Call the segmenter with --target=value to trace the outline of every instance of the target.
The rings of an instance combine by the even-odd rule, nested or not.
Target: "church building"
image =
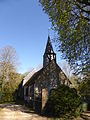
[[[53,90],[59,85],[62,84],[66,84],[64,85],[70,86],[71,83],[65,74],[61,69],[56,62],[56,55],[53,49],[50,38],[48,35],[48,39],[44,55],[43,56],[43,68],[38,71],[35,72],[35,71],[29,74],[25,77],[23,81],[24,95],[24,100],[29,104],[33,106],[33,108],[43,110],[48,99]]]

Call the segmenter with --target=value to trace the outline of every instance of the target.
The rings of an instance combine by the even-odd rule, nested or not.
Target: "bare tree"
[[[17,69],[18,59],[15,49],[11,46],[7,46],[2,48],[1,47],[0,54],[0,70],[1,76],[3,76],[7,81],[8,79],[8,75],[13,72],[16,72]]]
[[[13,101],[15,98],[14,94],[18,86],[21,81],[21,75],[17,73],[18,59],[15,49],[11,46],[7,46],[1,49],[0,50],[0,91],[2,95],[1,99],[4,103],[5,99],[7,101]]]
[[[68,78],[70,80],[71,80],[72,74],[72,70],[70,68],[70,64],[69,66],[68,62],[64,61],[62,62],[60,62],[58,63],[61,68],[64,72]]]

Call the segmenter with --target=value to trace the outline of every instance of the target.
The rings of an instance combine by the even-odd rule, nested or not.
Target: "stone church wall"
[[[42,104],[42,108],[46,107],[45,106],[45,102],[46,103],[49,96],[51,90],[56,88],[59,83],[60,85],[60,81],[58,72],[59,72],[57,68],[56,63],[52,61],[47,67],[46,65],[46,67],[42,72],[37,78],[35,81],[35,89],[36,91],[34,92],[38,94],[35,94],[39,97],[41,95]]]

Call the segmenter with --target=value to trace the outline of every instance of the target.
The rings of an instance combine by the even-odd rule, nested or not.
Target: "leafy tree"
[[[76,89],[77,91],[80,84],[81,79],[77,76],[73,75],[72,75],[70,80],[72,84],[71,83],[71,87]]]
[[[81,82],[78,88],[79,92],[83,99],[83,100],[88,101],[90,101],[90,80],[85,80]]]
[[[13,94],[17,87],[20,81],[20,76],[21,75],[17,74],[17,68],[18,62],[17,55],[15,49],[11,46],[7,46],[3,48],[0,50],[0,78],[1,84],[2,100],[5,101],[9,101],[11,100],[12,102],[13,98]]]
[[[53,91],[48,101],[44,110],[45,114],[50,116],[59,117],[66,117],[75,116],[78,108],[79,108],[80,104],[81,104],[81,100],[80,95],[79,97],[75,89],[69,88],[70,87],[63,85],[61,85]],[[80,110],[80,108],[78,111],[79,114]]]
[[[17,73],[11,73],[9,74],[9,78],[8,82],[5,82],[2,87],[2,102],[9,102],[17,100],[16,99],[15,91],[17,90],[18,86],[20,83],[22,79],[22,75]]]
[[[62,51],[63,53],[63,58],[67,59],[73,67],[75,70],[75,73],[80,74],[78,73],[82,73],[86,75],[89,71],[90,66],[89,61],[90,57],[89,53],[90,33],[90,1],[88,0],[39,0],[46,14],[48,14],[49,18],[52,23],[52,28],[56,31],[58,36],[56,40],[58,46],[58,50]],[[78,69],[75,69],[76,67]]]

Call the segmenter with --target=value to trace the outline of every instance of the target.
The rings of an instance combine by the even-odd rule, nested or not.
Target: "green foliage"
[[[2,91],[2,100],[1,98],[2,102],[9,102],[14,100],[13,96],[13,92],[12,89],[11,89],[9,84],[7,83],[3,86]]]
[[[79,114],[80,114],[81,109],[80,104],[81,106],[81,99],[79,95],[78,97],[77,91],[75,89],[69,88],[70,87],[64,85],[60,85],[57,89],[54,90],[49,99],[45,107],[44,111],[46,115],[57,117],[63,117],[67,118],[65,117],[75,116]]]
[[[78,87],[80,83],[80,78],[78,76],[72,75],[70,79],[71,83],[72,83],[70,87],[75,88],[77,91],[78,89]]]
[[[0,85],[1,83],[0,88],[0,90],[2,95],[0,103],[1,102],[8,102],[13,101],[15,100],[15,96],[14,93],[16,90],[21,80],[21,75],[16,72],[17,67],[18,63],[18,59],[15,49],[11,46],[7,46],[5,47],[0,49]]]
[[[89,1],[87,0],[87,4],[81,0],[39,0],[40,4],[41,2],[42,7],[46,14],[48,14],[49,18],[52,23],[52,27],[57,33],[57,37],[56,42],[59,50],[63,52],[63,58],[67,59],[70,63],[72,66],[73,64],[74,70],[78,65],[78,67],[76,70],[76,73],[81,73],[86,74],[90,69],[89,59],[90,59],[89,53],[90,33],[90,24],[89,19],[90,21],[90,14],[89,16],[90,10],[88,10],[89,6]],[[78,72],[77,70],[78,69]]]
[[[1,91],[2,95],[1,101],[0,102],[11,102],[16,100],[15,90],[16,91],[18,87],[18,86],[20,83],[22,79],[22,76],[20,74],[16,73],[10,73],[8,77],[8,81],[6,81],[4,80]]]
[[[85,112],[87,111],[88,107],[88,103],[84,102],[83,101],[82,107],[82,111]]]
[[[85,80],[81,82],[78,88],[78,90],[84,101],[86,102],[90,101],[90,80]]]

